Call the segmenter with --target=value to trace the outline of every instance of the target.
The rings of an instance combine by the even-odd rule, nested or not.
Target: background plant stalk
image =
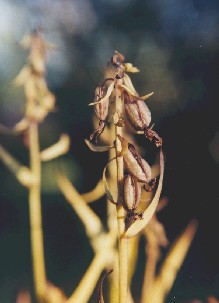
[[[29,192],[29,204],[30,222],[31,244],[31,248],[33,269],[34,289],[37,302],[42,303],[47,302],[45,301],[46,279],[45,264],[44,255],[43,232],[42,227],[41,204],[41,163],[40,156],[39,143],[38,124],[35,122],[31,122],[29,126],[29,141],[30,163],[30,169],[36,180],[30,187]]]

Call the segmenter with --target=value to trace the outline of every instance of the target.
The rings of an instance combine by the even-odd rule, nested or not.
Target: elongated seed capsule
[[[100,101],[98,100],[102,99],[104,100],[103,101],[96,104],[95,103],[94,110],[96,114],[99,119],[99,120],[104,121],[106,120],[108,114],[109,102],[109,98],[107,98],[103,99],[107,91],[106,87],[97,87],[95,92],[96,100],[96,101]]]
[[[109,98],[103,98],[105,97],[107,92],[107,88],[104,86],[100,86],[96,88],[95,93],[95,102],[99,102],[95,104],[94,105],[94,110],[99,120],[99,125],[90,136],[90,140],[93,141],[91,140],[97,141],[98,138],[104,130],[106,123],[105,121],[108,115],[109,105]],[[100,103],[99,101],[102,99],[102,100]]]
[[[151,122],[151,113],[149,109],[145,103],[144,100],[137,96],[135,96],[124,90],[123,95],[124,93],[124,105],[127,118],[132,127],[137,130],[143,130],[145,135],[150,141],[154,140],[155,144],[158,148],[162,146],[162,138],[159,137],[157,133],[150,128],[149,125]]]
[[[123,157],[124,162],[124,166],[127,172],[134,177],[140,182],[145,183],[149,183],[151,180],[151,169],[149,164],[139,155],[134,146],[130,143],[124,138],[122,136],[118,135],[118,139],[120,142],[122,150],[121,154]]]
[[[139,97],[131,95],[125,91],[124,92],[124,101],[126,114],[129,121],[132,126],[133,127],[137,130],[143,130],[147,127],[148,127],[151,122],[151,113],[147,105],[146,105],[144,100],[139,99]]]
[[[139,203],[141,196],[141,187],[136,178],[128,174],[127,173],[124,177],[123,190],[123,196],[122,203],[124,208],[127,212],[134,211],[137,207]]]
[[[151,169],[149,165],[137,152],[135,148],[132,144],[129,143],[127,152],[125,153],[123,157],[126,170],[140,182],[145,183],[149,183],[151,180]]]

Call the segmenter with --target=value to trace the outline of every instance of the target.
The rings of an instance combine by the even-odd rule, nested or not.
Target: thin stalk
[[[113,267],[113,271],[108,280],[109,282],[109,302],[116,303],[119,301],[119,295],[118,264],[118,253],[117,251],[114,258]],[[115,211],[115,205],[113,204],[108,199],[107,204],[107,209],[108,227],[110,232],[111,232],[115,231],[117,235],[117,215]],[[110,166],[108,170],[109,174],[109,179],[108,183],[110,188],[111,193],[113,193],[113,196],[116,197],[117,191],[117,165],[115,161],[112,161]],[[110,135],[113,142],[115,138],[115,130],[114,125],[111,125],[110,130]],[[109,152],[109,159],[111,159],[115,158],[115,149],[110,149]]]
[[[108,260],[112,257],[111,253],[113,252],[111,250],[110,253],[108,247],[106,251],[105,248],[103,251],[95,255],[90,265],[85,274],[81,280],[78,286],[74,292],[66,302],[67,303],[87,303],[91,296],[95,286]]]
[[[29,193],[29,205],[30,221],[31,243],[31,248],[33,269],[34,289],[37,302],[41,303],[45,303],[46,278],[45,265],[44,254],[43,233],[42,228],[41,205],[41,166],[39,144],[38,127],[37,123],[31,122],[29,128],[30,164],[30,168],[32,173],[35,177],[36,181],[30,186]]]
[[[159,248],[156,239],[150,239],[150,237],[148,237],[148,242],[146,247],[147,255],[146,253],[147,257],[145,268],[145,270],[143,284],[142,290],[141,303],[150,303],[150,296],[154,281],[155,277],[156,270],[156,266],[159,258]]]
[[[119,303],[127,303],[128,278],[128,240],[122,237],[124,230],[124,225],[125,211],[121,203],[120,189],[123,178],[123,157],[121,156],[116,158],[117,162],[117,173],[118,195],[117,217],[118,223],[118,230],[119,238],[118,236],[119,252]],[[122,96],[120,91],[116,86],[116,109],[117,113],[122,113]],[[116,153],[121,152],[121,147],[118,140],[118,135],[122,136],[122,128],[115,125],[116,141]]]
[[[21,166],[21,164],[16,160],[6,151],[2,145],[0,145],[0,158],[7,167],[16,175],[19,170],[20,170]]]

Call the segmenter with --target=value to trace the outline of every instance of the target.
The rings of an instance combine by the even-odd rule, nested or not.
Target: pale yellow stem
[[[0,158],[7,167],[16,175],[20,169],[21,168],[21,164],[8,153],[3,146],[0,145]]]
[[[33,270],[34,286],[36,298],[38,303],[45,302],[46,280],[45,264],[44,255],[43,232],[42,228],[41,205],[41,193],[40,195],[41,187],[41,166],[39,146],[38,129],[37,123],[31,122],[29,128],[29,135],[30,157],[30,167],[31,171],[34,176],[36,181],[30,186],[29,191],[29,208],[30,216],[31,242],[31,246]]]
[[[93,189],[89,192],[82,194],[81,195],[81,196],[84,200],[86,203],[90,203],[95,201],[99,199],[104,196],[105,192],[103,181],[102,178],[97,184],[94,189]]]
[[[116,159],[117,161],[117,173],[118,195],[117,217],[118,223],[118,230],[119,238],[118,236],[119,252],[119,303],[127,303],[128,278],[128,239],[122,237],[124,230],[125,226],[124,222],[125,216],[125,211],[121,203],[120,189],[123,178],[123,156],[118,157],[118,155]],[[122,113],[122,95],[119,89],[116,86],[116,109],[117,113]],[[121,147],[118,139],[118,135],[122,136],[122,128],[115,125],[116,139],[116,152],[117,154],[121,152]]]
[[[160,252],[159,251],[159,245],[156,238],[155,239],[153,235],[150,236],[145,230],[146,240],[147,238],[146,251],[146,260],[144,277],[142,291],[141,299],[141,303],[150,303],[151,293],[151,292],[155,277],[156,267]]]
[[[65,175],[61,174],[57,174],[57,181],[58,185],[66,199],[72,206],[81,220],[85,227],[86,232],[92,244],[92,240],[98,237],[96,236],[101,234],[103,227],[100,219],[96,214],[87,204],[70,181]],[[95,246],[94,244],[94,248],[95,250]]]
[[[0,145],[0,158],[2,161],[7,167],[16,177],[20,183],[24,186],[28,187],[35,182],[35,179],[32,173],[28,167],[24,166],[17,161],[9,152]]]
[[[157,303],[163,303],[175,280],[179,270],[181,267],[184,260],[189,249],[198,227],[198,222],[195,220],[191,220],[188,224],[184,231],[178,237],[172,245],[169,252],[164,261],[160,270],[160,271],[153,284],[150,302]]]
[[[138,257],[138,250],[140,238],[140,234],[137,234],[137,235],[131,238],[129,238],[128,249],[128,281],[129,289],[130,287],[134,273],[135,273]]]
[[[113,303],[117,303],[119,300],[119,293],[118,264],[118,253],[117,251],[114,258],[113,267],[113,271],[109,276],[109,302]],[[117,234],[117,218],[115,210],[115,205],[111,203],[108,199],[107,204],[107,224],[110,232],[116,232],[116,236]],[[109,174],[109,178],[108,182],[110,190],[111,194],[112,192],[113,197],[117,197],[117,168],[116,161],[112,161],[110,165],[108,170]],[[110,133],[112,141],[115,139],[115,134],[114,125],[110,129]],[[110,149],[109,152],[109,159],[113,159],[115,156],[115,149]]]
[[[90,297],[91,296],[95,286],[97,283],[101,273],[105,267],[107,262],[113,258],[113,251],[108,249],[103,249],[101,253],[96,254],[89,267],[85,274],[81,280],[77,288],[71,296],[66,302],[67,303],[87,303]]]

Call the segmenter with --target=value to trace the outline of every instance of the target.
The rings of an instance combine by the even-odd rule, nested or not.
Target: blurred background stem
[[[46,274],[45,269],[44,251],[43,234],[42,226],[41,203],[41,163],[40,156],[39,143],[38,124],[32,121],[29,126],[29,140],[30,162],[30,168],[32,173],[35,177],[36,181],[30,186],[29,193],[29,202],[30,224],[31,242],[32,264],[33,270],[34,288],[36,299],[38,303],[45,303]]]

